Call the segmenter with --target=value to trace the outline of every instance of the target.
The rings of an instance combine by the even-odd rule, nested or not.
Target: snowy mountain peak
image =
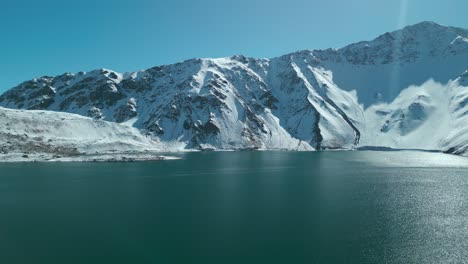
[[[423,21],[412,25],[408,25],[401,30],[405,31],[404,30],[429,31],[433,31],[439,29],[445,30],[450,28],[448,27],[446,27],[432,21]]]
[[[447,27],[431,22],[426,21],[397,30],[392,32],[388,32],[370,41],[364,41],[349,45],[340,49],[336,50],[331,49],[314,51],[315,55],[322,60],[338,62],[347,62],[358,65],[381,64],[388,64],[396,62],[401,63],[409,63],[429,57],[451,56],[468,53],[468,31],[463,29],[451,27]]]
[[[468,38],[468,30],[466,29],[456,27],[448,26],[444,26],[434,22],[430,21],[425,21],[412,25],[406,26],[406,27],[400,30],[401,31],[406,31],[404,30],[416,32],[414,31],[421,32],[450,32],[456,35],[456,36],[460,36],[464,38]]]

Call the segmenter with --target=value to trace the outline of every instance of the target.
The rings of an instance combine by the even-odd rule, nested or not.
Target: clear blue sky
[[[339,47],[358,41],[371,39],[381,34],[409,24],[430,20],[441,24],[468,28],[468,1],[464,0],[306,0],[238,0],[234,1],[212,0],[85,0],[78,1],[58,0],[29,1],[18,0],[4,0],[0,8],[0,93],[25,80],[45,75],[55,75],[67,72],[87,71],[98,68],[108,68],[122,72],[133,71],[163,64],[168,64],[195,57],[222,57],[240,54],[257,57],[273,57],[297,50]]]

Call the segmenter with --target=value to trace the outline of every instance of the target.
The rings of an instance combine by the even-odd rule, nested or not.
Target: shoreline
[[[114,153],[92,154],[87,154],[68,156],[59,156],[55,154],[41,153],[32,154],[15,153],[11,154],[0,154],[0,163],[29,163],[42,162],[46,163],[63,162],[89,162],[93,163],[98,162],[135,162],[156,161],[179,160],[181,157],[158,154],[159,153]]]
[[[133,162],[158,161],[180,160],[182,155],[187,153],[194,152],[250,152],[248,151],[257,152],[271,151],[290,152],[329,152],[350,151],[365,152],[370,151],[381,152],[416,151],[430,153],[438,153],[463,157],[468,157],[465,155],[459,155],[439,150],[411,149],[398,149],[386,147],[365,146],[352,149],[329,149],[317,151],[304,151],[281,149],[234,149],[198,150],[171,151],[155,152],[125,152],[85,154],[71,155],[62,155],[47,153],[38,153],[28,154],[22,153],[0,154],[0,163],[27,163],[42,162],[46,163],[61,162]]]

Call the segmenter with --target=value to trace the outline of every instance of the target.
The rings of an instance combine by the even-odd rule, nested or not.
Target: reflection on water
[[[72,163],[68,164],[0,164],[0,263],[7,263],[228,263],[421,263],[462,262],[468,259],[468,159],[439,153],[407,152],[364,152],[255,152],[185,153],[182,160],[162,162],[99,164]]]
[[[464,168],[468,167],[468,158],[459,156],[438,153],[430,152],[402,151],[381,152],[367,151],[356,152],[351,161],[364,162],[372,166],[389,167],[402,167],[406,168],[410,167],[414,167],[429,168],[427,167],[446,168],[455,167]]]

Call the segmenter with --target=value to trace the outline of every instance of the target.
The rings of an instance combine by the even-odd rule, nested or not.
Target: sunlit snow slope
[[[35,110],[30,111],[6,109],[0,107],[0,154],[25,153],[45,153],[69,156],[69,155],[137,151],[153,151],[160,148],[157,143],[141,135],[138,129],[126,125],[103,121],[95,120],[89,118],[74,114]]]

